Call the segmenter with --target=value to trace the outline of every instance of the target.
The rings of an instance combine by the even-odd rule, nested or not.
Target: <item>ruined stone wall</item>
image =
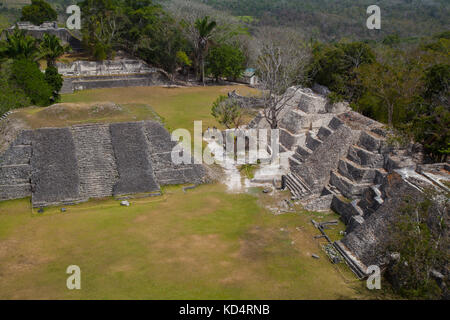
[[[170,135],[161,124],[151,121],[124,123],[78,125],[68,128],[48,128],[22,131],[6,151],[0,154],[0,200],[16,199],[31,196],[34,208],[62,204],[72,204],[86,201],[92,198],[102,198],[110,196],[120,196],[144,193],[160,192],[160,185],[195,183],[203,183],[205,176],[205,171],[201,165],[173,165],[171,161],[171,151],[176,142],[171,142]]]
[[[0,153],[0,201],[4,200],[22,198],[31,196],[31,185],[30,181],[31,171],[31,167],[30,163],[32,150],[31,145],[31,131],[23,131],[17,135],[13,143],[2,153]]]
[[[122,59],[124,60],[98,62],[94,61],[77,61],[70,64],[57,63],[58,71],[64,78],[63,86],[60,93],[71,93],[75,91],[82,90],[102,88],[129,87],[134,86],[148,86],[165,85],[170,82],[165,73],[159,69],[149,67],[144,62],[137,60],[132,60]]]

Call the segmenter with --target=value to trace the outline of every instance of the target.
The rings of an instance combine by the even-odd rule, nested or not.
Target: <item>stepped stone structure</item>
[[[430,188],[448,197],[450,177],[450,168],[449,164],[423,165],[416,146],[401,148],[390,145],[388,141],[389,133],[382,124],[370,119],[350,110],[346,103],[330,104],[325,96],[315,93],[308,89],[300,89],[287,107],[282,112],[279,123],[281,156],[288,159],[282,179],[283,186],[290,190],[293,198],[302,203],[305,209],[315,211],[335,210],[347,226],[346,236],[333,244],[341,254],[355,273],[362,278],[367,275],[367,267],[373,264],[381,265],[385,262],[384,252],[379,251],[383,246],[383,236],[392,220],[407,196],[417,202],[424,198],[425,189]],[[249,125],[253,128],[269,128],[261,113]],[[436,201],[435,206],[442,212],[446,212],[446,219],[449,220],[447,203]]]
[[[72,47],[73,51],[78,52],[82,51],[82,45],[80,40],[76,37],[67,29],[58,27],[57,22],[45,22],[39,26],[34,25],[29,22],[17,22],[17,26],[15,24],[8,29],[4,31],[8,33],[14,32],[17,27],[19,30],[24,30],[27,34],[39,39],[41,39],[45,34],[49,34],[54,35],[60,39],[63,44],[67,44]],[[2,34],[2,38],[4,38],[6,34]]]
[[[142,61],[130,59],[120,59],[118,60],[94,61],[76,61],[69,64],[57,63],[58,72],[63,75],[64,81],[61,93],[71,93],[75,91],[81,90],[101,88],[126,87],[135,86],[147,86],[164,85],[169,83],[167,75],[160,69],[150,67]]]
[[[33,130],[23,130],[18,133],[13,143],[0,156],[0,201],[27,197],[31,196],[33,207],[42,207],[54,205],[79,203],[94,198],[102,198],[111,196],[120,197],[141,194],[147,195],[160,194],[160,187],[166,185],[191,183],[198,184],[204,182],[206,173],[202,165],[173,165],[171,161],[171,152],[176,143],[172,141],[170,135],[160,123],[150,121],[124,123],[79,125],[65,128],[45,128]]]

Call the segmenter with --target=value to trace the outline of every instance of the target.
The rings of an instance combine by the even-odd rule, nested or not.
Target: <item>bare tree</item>
[[[284,108],[290,104],[300,88],[299,84],[305,80],[305,69],[310,57],[309,50],[303,43],[298,35],[290,31],[271,28],[262,28],[258,34],[259,44],[259,53],[257,63],[259,83],[263,91],[264,113],[264,117],[272,129],[278,128],[279,116]]]

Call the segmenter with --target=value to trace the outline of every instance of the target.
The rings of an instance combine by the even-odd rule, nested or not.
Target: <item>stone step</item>
[[[374,152],[379,152],[384,145],[386,140],[382,137],[372,132],[362,131],[358,142],[357,145],[369,151]]]
[[[78,162],[78,169],[80,180],[80,190],[83,197],[100,198],[112,196],[114,183],[116,182],[118,174],[115,163],[114,153],[109,130],[109,125],[89,124],[90,125],[75,126],[71,128],[74,141]]]
[[[11,165],[29,164],[31,156],[31,146],[29,145],[13,145],[3,153],[0,156],[0,166]]]
[[[322,141],[314,137],[310,134],[307,134],[306,137],[306,142],[305,140],[306,145],[310,150],[315,151],[322,143]]]
[[[375,169],[369,168],[365,168],[355,163],[348,159],[341,159],[338,164],[338,169],[339,173],[351,180],[360,183],[366,183],[373,182],[376,176],[376,172]]]
[[[291,174],[295,179],[302,187],[304,189],[309,193],[311,193],[311,191],[310,189],[304,181],[303,178],[302,178],[297,174],[295,172],[291,172]]]
[[[361,215],[356,215],[352,217],[351,217],[350,221],[346,228],[346,232],[347,234],[353,231],[364,223],[365,221],[364,217]]]
[[[333,243],[333,247],[339,252],[344,259],[346,263],[359,279],[363,279],[368,276],[367,275],[367,269],[362,262],[359,261],[356,256],[353,255],[345,246],[340,240],[337,241]]]
[[[289,189],[297,199],[300,199],[310,194],[311,192],[309,189],[301,179],[298,175],[295,174],[291,172],[291,173],[286,176],[286,183]]]
[[[31,184],[29,183],[23,183],[21,184],[12,184],[0,185],[0,201],[14,199],[19,199],[31,196]]]
[[[376,153],[371,152],[356,145],[352,145],[349,149],[347,156],[348,159],[360,165],[365,167],[378,168],[382,168],[384,164],[384,157],[382,154]]]
[[[330,122],[329,121],[328,127],[333,130],[336,130],[344,124],[344,122],[338,118],[337,117],[333,117]]]
[[[314,152],[306,146],[298,146],[296,150],[296,153],[300,155],[303,160],[304,160],[308,157]]]
[[[291,157],[289,157],[289,163],[290,167],[293,167],[298,166],[302,164],[303,163],[296,158],[296,154],[295,154]]]
[[[359,200],[357,199],[353,200],[353,201],[347,198],[342,195],[334,195],[331,204],[331,209],[340,215],[342,221],[348,226],[351,222],[352,217],[357,216],[364,216],[364,211],[358,206]]]
[[[320,140],[324,141],[327,137],[331,135],[333,132],[330,128],[323,126],[318,130],[317,136]]]
[[[5,182],[12,180],[29,180],[31,176],[31,166],[28,164],[20,164],[18,165],[13,165],[1,166],[0,169],[0,183]]]
[[[293,153],[295,154],[291,157],[300,163],[303,163],[305,161],[306,157],[303,156],[298,153]]]
[[[288,178],[287,175],[285,181],[287,189],[289,190],[294,198],[299,199],[301,198],[301,190],[297,188],[297,187],[294,182],[293,182],[291,178]]]
[[[373,185],[370,183],[357,183],[345,177],[335,170],[332,170],[330,178],[330,183],[336,187],[344,196],[350,199],[354,199],[356,197],[360,197],[366,189]]]
[[[377,211],[384,202],[381,191],[379,189],[379,185],[373,185],[364,192],[361,199],[358,204],[362,209],[364,212],[364,217],[368,217],[369,216],[373,213]]]

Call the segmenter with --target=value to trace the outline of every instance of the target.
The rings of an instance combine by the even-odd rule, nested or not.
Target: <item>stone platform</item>
[[[170,135],[162,125],[153,121],[143,121],[124,123],[79,125],[66,128],[48,128],[21,131],[15,140],[6,151],[0,154],[0,201],[27,197],[31,196],[33,207],[42,207],[54,205],[79,203],[95,198],[132,196],[138,194],[159,194],[161,186],[173,184],[202,183],[205,177],[205,169],[200,165],[174,165],[170,158],[175,142],[171,141]]]

